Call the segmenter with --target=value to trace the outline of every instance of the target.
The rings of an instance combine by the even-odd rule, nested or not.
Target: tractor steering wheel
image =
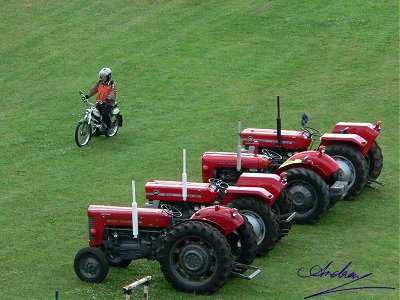
[[[314,136],[318,137],[322,136],[322,133],[318,130],[314,128],[306,126],[303,126],[302,129],[303,130],[309,134],[311,138],[312,137]]]
[[[213,189],[214,190],[220,192],[225,192],[226,190],[229,186],[227,183],[219,179],[214,178],[210,178],[209,181],[210,184]]]
[[[177,208],[171,205],[166,204],[162,204],[161,207],[162,210],[169,215],[173,217],[180,217],[182,216],[182,212]]]
[[[264,148],[261,152],[262,154],[267,156],[267,157],[273,161],[276,160],[283,160],[283,157],[278,153],[272,150]]]

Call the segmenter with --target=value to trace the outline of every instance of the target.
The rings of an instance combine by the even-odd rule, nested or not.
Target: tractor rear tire
[[[255,234],[252,226],[247,219],[248,218],[243,217],[244,220],[243,224],[230,234],[226,237],[231,248],[231,251],[234,258],[234,261],[242,264],[251,265],[256,257],[257,249],[256,235]]]
[[[375,141],[369,152],[368,151],[367,159],[369,166],[369,181],[373,181],[377,179],[379,176],[383,167],[383,156],[382,151],[378,143]]]
[[[217,229],[206,223],[199,221],[187,221],[177,225],[170,230],[162,242],[159,261],[165,278],[175,289],[186,292],[206,294],[213,293],[220,289],[226,282],[231,275],[232,267],[232,259],[230,247],[226,239]]]
[[[297,213],[293,220],[295,223],[304,224],[311,224],[315,223],[326,213],[329,202],[329,194],[327,184],[316,172],[303,168],[294,168],[286,171],[287,181],[287,186],[284,188],[293,206],[293,210]]]
[[[288,215],[293,213],[294,212],[292,203],[288,197],[286,192],[284,189],[280,194],[272,207],[272,208],[275,212],[277,216],[279,224],[279,239],[287,235],[291,228],[293,223],[293,220],[292,220],[288,222],[284,222],[283,220],[279,220],[280,215]]]
[[[238,197],[226,205],[229,207],[234,207],[238,209],[240,213],[248,219],[250,223],[253,227],[256,234],[257,240],[257,256],[262,256],[272,249],[279,237],[279,225],[276,214],[273,212],[268,204],[259,199],[247,197]]]
[[[355,148],[350,145],[342,143],[334,143],[326,146],[326,154],[330,155],[333,158],[341,165],[351,172],[349,180],[349,188],[345,199],[351,199],[355,196],[361,193],[361,192],[366,185],[368,181],[368,168],[367,161],[359,150]],[[348,177],[347,172],[344,172],[344,176]]]
[[[108,274],[109,266],[106,255],[98,248],[91,247],[87,247],[80,250],[77,254],[74,260],[74,269],[77,276],[83,281],[99,283],[103,281]]]

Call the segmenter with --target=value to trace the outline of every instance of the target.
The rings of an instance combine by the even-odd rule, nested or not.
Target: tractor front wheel
[[[276,215],[271,209],[269,205],[260,199],[244,197],[238,197],[226,205],[229,207],[233,207],[237,208],[242,215],[246,217],[252,226],[256,235],[257,243],[257,256],[262,256],[272,249],[279,237],[279,226]]]
[[[367,161],[364,157],[360,151],[350,145],[341,143],[335,143],[326,146],[326,153],[336,160],[339,166],[342,171],[342,176],[341,180],[349,183],[348,192],[345,198],[350,199],[359,194],[368,182],[368,168]]]
[[[316,173],[310,170],[302,168],[294,168],[286,171],[287,181],[287,186],[284,188],[293,206],[293,210],[297,213],[293,220],[296,223],[302,224],[311,223],[311,224],[316,222],[326,213],[329,202],[329,194],[327,185],[321,177]]]
[[[80,250],[77,254],[74,260],[74,269],[77,276],[83,281],[99,283],[104,280],[108,273],[109,265],[106,256],[99,248],[88,247]]]
[[[162,271],[166,280],[175,288],[181,291],[207,294],[215,292],[223,286],[230,276],[232,269],[232,260],[230,247],[225,237],[215,228],[208,224],[198,221],[188,221],[179,224],[172,228],[167,234],[162,243],[159,259]]]

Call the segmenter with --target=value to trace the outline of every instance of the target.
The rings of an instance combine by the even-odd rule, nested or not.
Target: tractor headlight
[[[236,209],[232,209],[231,214],[231,215],[234,219],[238,214],[239,216],[239,211]]]

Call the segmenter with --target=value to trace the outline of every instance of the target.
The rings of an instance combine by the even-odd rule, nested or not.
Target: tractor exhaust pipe
[[[138,214],[136,198],[135,191],[135,181],[132,181],[132,221],[133,237],[136,238],[138,237]]]
[[[281,143],[282,145],[281,138],[281,126],[280,109],[280,99],[278,95],[277,98],[277,144],[278,148],[281,148]]]
[[[238,126],[238,137],[237,154],[237,160],[236,167],[238,172],[241,171],[241,144],[242,140],[241,133],[241,122],[239,119]]]
[[[187,181],[186,164],[186,150],[184,147],[183,152],[183,164],[182,181],[182,195],[183,201],[186,201],[187,199]]]

